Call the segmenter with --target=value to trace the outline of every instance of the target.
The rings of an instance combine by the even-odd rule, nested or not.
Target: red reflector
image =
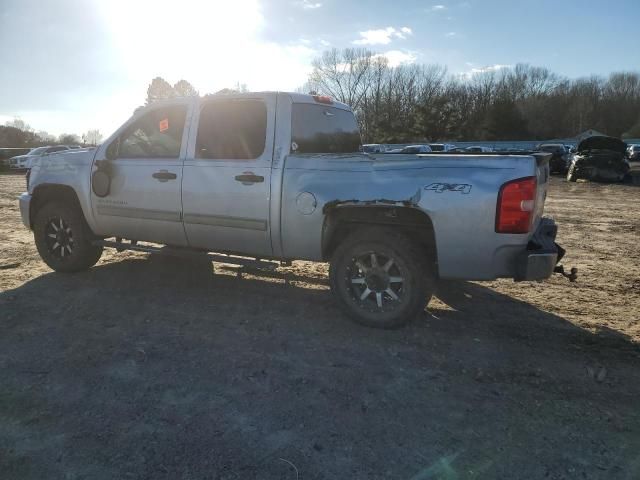
[[[314,100],[318,103],[326,104],[330,105],[334,103],[333,102],[332,98],[328,96],[314,95],[313,96]]]
[[[527,177],[508,182],[502,185],[499,193],[497,206],[495,231],[498,233],[528,233],[530,229],[535,208],[536,190],[537,185],[535,177]]]

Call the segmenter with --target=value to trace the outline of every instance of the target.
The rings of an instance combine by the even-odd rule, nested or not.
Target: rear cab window
[[[292,108],[292,138],[291,151],[295,153],[331,153],[335,154],[358,153],[360,149],[361,139],[358,125],[354,115],[351,111],[323,104],[301,103],[293,103]]]

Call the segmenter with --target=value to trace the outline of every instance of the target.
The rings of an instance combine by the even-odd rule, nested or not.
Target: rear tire
[[[38,252],[45,263],[54,270],[60,272],[76,272],[86,270],[95,265],[102,255],[103,247],[92,245],[93,236],[79,208],[67,204],[54,202],[44,206],[37,212],[34,222],[34,238]]]
[[[402,327],[423,312],[435,289],[435,279],[434,270],[427,260],[427,256],[411,239],[397,232],[380,228],[371,227],[358,230],[342,241],[333,254],[330,265],[330,281],[332,292],[342,308],[355,322],[370,327],[387,329]]]

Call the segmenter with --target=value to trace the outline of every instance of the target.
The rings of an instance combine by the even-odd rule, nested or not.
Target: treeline
[[[353,107],[360,123],[364,141],[369,143],[397,143],[423,141],[472,140],[514,140],[568,138],[588,129],[595,129],[613,136],[640,137],[640,74],[633,72],[612,73],[608,78],[594,76],[572,80],[553,73],[545,68],[519,64],[512,68],[495,68],[464,75],[450,75],[444,66],[432,65],[405,65],[391,67],[385,57],[363,49],[333,50],[325,52],[313,62],[313,70],[303,90],[329,95]]]
[[[0,125],[0,147],[10,147],[21,148],[34,147],[59,144],[64,145],[74,145],[78,144],[91,145],[97,145],[102,139],[102,135],[99,130],[95,129],[89,130],[82,135],[64,133],[60,135],[56,136],[44,131],[36,131],[28,124],[23,120],[19,118],[15,118],[14,120],[6,122],[4,126]]]

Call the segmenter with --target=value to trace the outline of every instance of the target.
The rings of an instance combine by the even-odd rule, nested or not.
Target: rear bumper
[[[31,195],[27,192],[23,192],[19,197],[19,204],[22,221],[27,228],[31,229],[30,220],[30,209]]]
[[[553,220],[549,218],[542,218],[537,230],[529,242],[525,251],[518,255],[516,261],[516,268],[515,281],[534,281],[547,279],[553,274],[555,266],[564,254],[564,250],[554,242],[557,234],[557,226]]]

